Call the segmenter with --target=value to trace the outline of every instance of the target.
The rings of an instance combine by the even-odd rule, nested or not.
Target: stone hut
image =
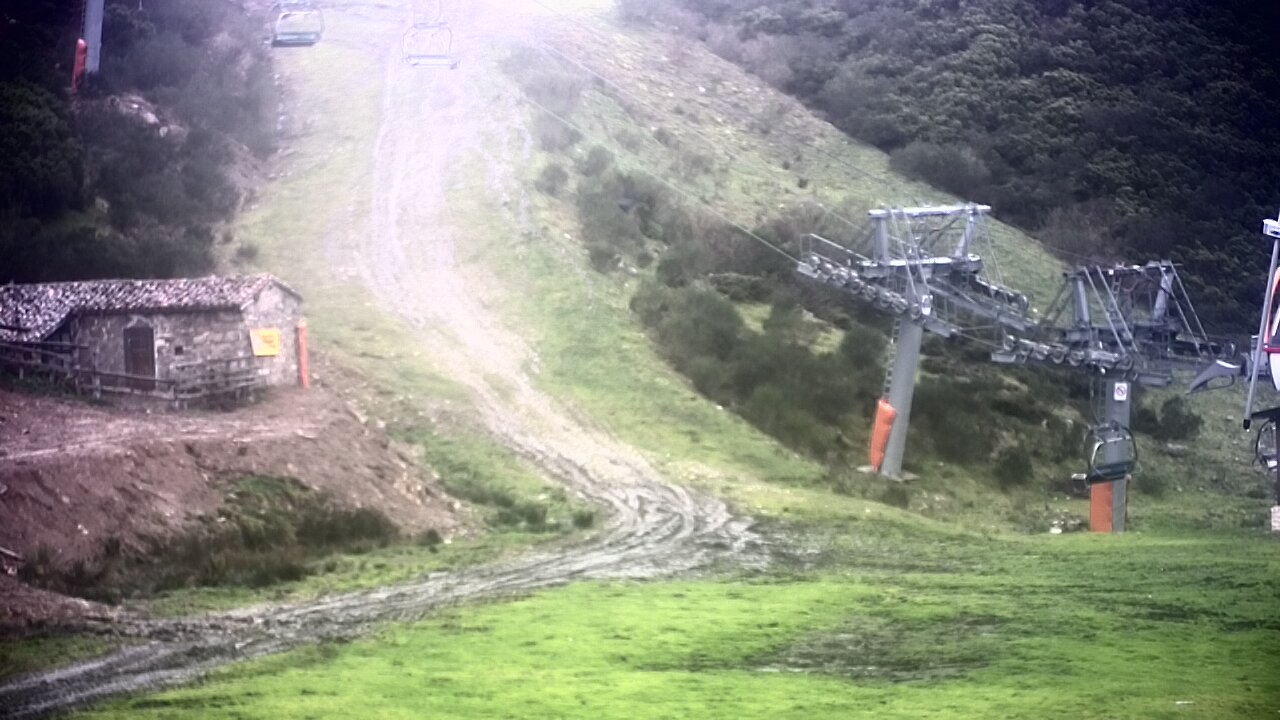
[[[202,389],[292,385],[299,383],[300,344],[301,297],[272,274],[162,280],[105,280],[0,286],[0,363],[58,367],[75,376],[78,386],[92,383],[95,388],[167,395],[176,398],[206,394]]]

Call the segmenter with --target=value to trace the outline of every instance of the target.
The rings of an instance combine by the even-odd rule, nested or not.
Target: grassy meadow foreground
[[[1260,718],[1280,713],[1280,625],[1274,615],[1280,565],[1270,539],[1130,537],[987,538],[938,530],[905,517],[860,520],[859,502],[849,501],[846,522],[803,527],[819,550],[782,561],[769,573],[703,581],[580,584],[497,605],[450,611],[420,623],[387,627],[373,637],[344,645],[327,644],[226,669],[199,686],[110,703],[85,718],[161,718],[184,712],[212,718],[414,717],[713,718],[834,717],[915,718]]]

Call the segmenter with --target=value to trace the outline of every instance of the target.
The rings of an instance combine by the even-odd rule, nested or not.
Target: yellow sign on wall
[[[267,356],[278,356],[281,351],[281,335],[279,329],[273,328],[264,328],[260,329],[251,329],[250,334],[251,343],[254,356],[262,357]]]

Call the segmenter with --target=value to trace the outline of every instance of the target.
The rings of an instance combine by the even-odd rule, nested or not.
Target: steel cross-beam
[[[1107,377],[1109,394],[1117,382],[1164,386],[1173,382],[1173,371],[1193,369],[1235,354],[1234,345],[1208,338],[1172,262],[1155,260],[1144,265],[1084,266],[1065,271],[1063,285],[1041,321],[1032,316],[1026,296],[985,278],[983,258],[972,251],[975,241],[984,236],[983,220],[991,208],[985,205],[885,208],[870,211],[869,242],[847,246],[813,234],[803,241],[796,272],[814,281],[868,302],[897,321],[886,398],[896,412],[879,472],[891,476],[900,475],[921,343],[925,331],[947,338],[971,334],[977,328],[996,328],[1000,333],[990,357],[996,363],[1061,365]],[[1129,426],[1128,394],[1122,403],[1108,409],[1108,421]],[[1280,238],[1279,220],[1274,229]]]

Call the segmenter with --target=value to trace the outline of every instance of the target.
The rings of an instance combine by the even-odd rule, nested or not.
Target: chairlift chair
[[[1090,484],[1117,481],[1131,475],[1137,463],[1137,450],[1134,438],[1129,429],[1117,423],[1111,423],[1090,428],[1086,436],[1086,445],[1089,465],[1085,480]]]
[[[1277,422],[1280,418],[1280,406],[1255,412],[1251,416],[1251,420],[1261,420],[1262,424],[1257,427],[1254,445],[1255,460],[1266,472],[1274,472],[1280,464],[1280,450],[1277,446]]]
[[[308,2],[285,2],[275,6],[276,17],[272,30],[272,45],[277,46],[312,46],[321,40],[324,29],[324,20],[322,12]]]
[[[426,23],[413,25],[402,37],[402,50],[404,62],[413,66],[455,69],[460,65],[460,59],[452,53],[453,33],[447,23]]]

